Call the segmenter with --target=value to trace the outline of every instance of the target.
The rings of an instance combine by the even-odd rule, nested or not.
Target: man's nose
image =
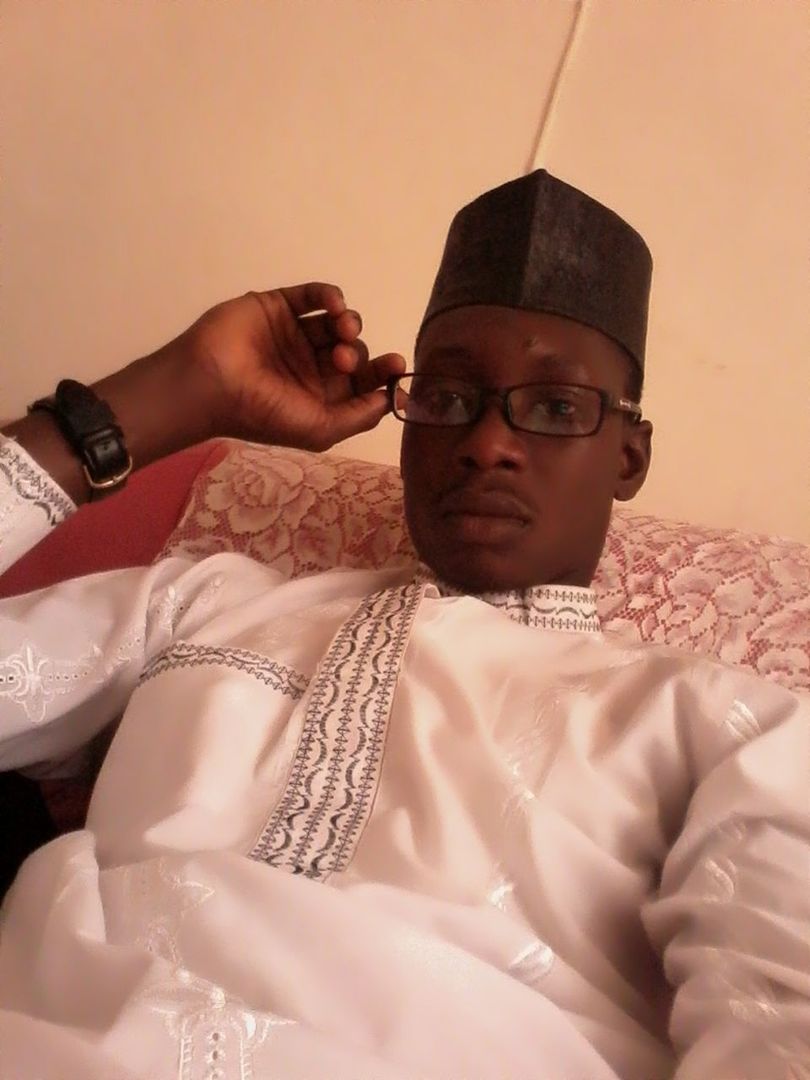
[[[457,460],[464,466],[483,470],[495,468],[520,469],[526,462],[526,450],[521,434],[510,426],[503,412],[503,404],[495,400],[490,400],[478,420],[464,429],[456,447]]]

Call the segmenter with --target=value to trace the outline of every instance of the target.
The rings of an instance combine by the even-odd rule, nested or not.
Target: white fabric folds
[[[23,866],[0,914],[0,1075],[3,1080],[167,1080],[425,1078],[440,1080],[647,1080],[801,1076],[810,1051],[810,730],[807,701],[750,675],[670,651],[618,642],[593,626],[590,590],[533,590],[530,596],[481,598],[447,595],[425,574],[339,572],[289,582],[238,555],[101,574],[4,602],[0,608],[0,766],[10,768],[71,760],[88,740],[123,713],[96,786],[85,830],[58,838]],[[13,548],[19,550],[33,518],[23,511]]]

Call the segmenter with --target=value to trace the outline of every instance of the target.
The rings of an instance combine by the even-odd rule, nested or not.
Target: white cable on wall
[[[569,31],[552,83],[551,89],[542,112],[537,130],[537,134],[526,167],[526,174],[541,167],[547,133],[550,129],[565,75],[583,24],[585,8],[588,0],[575,0],[576,8]]]

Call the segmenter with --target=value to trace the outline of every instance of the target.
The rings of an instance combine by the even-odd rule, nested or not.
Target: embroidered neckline
[[[425,564],[419,564],[416,575],[416,580],[433,586],[441,597],[472,595],[484,602],[503,611],[508,617],[521,624],[541,629],[574,632],[601,633],[601,626],[598,614],[595,590],[586,587],[563,585],[538,585],[525,590],[494,591],[472,594],[441,581]]]

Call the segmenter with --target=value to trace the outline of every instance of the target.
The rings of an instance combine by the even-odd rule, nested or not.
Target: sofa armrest
[[[47,536],[0,578],[0,598],[24,593],[68,579],[99,571],[150,564],[161,549],[183,513],[193,482],[198,473],[213,466],[225,453],[224,444],[217,442],[207,442],[162,459],[134,474],[124,489],[104,500],[84,505],[76,514]]]

